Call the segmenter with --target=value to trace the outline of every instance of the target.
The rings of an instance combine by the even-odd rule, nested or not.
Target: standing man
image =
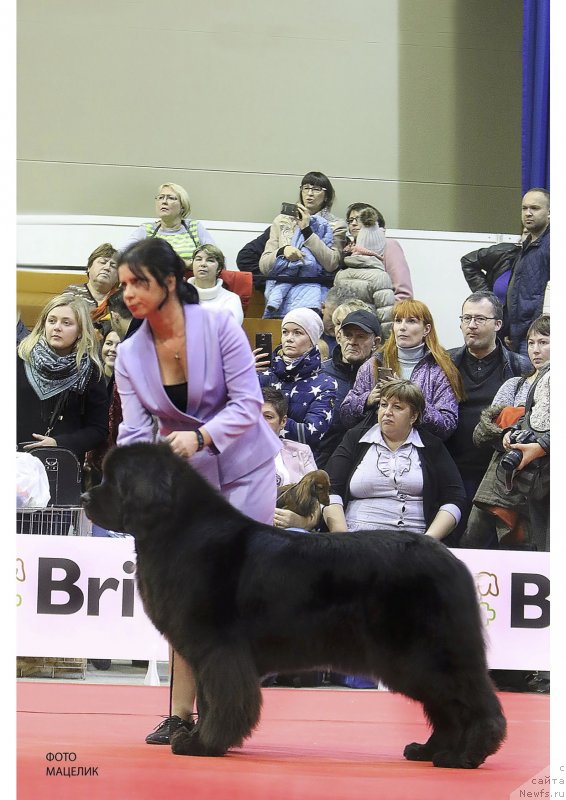
[[[527,355],[527,332],[531,324],[542,312],[546,286],[550,278],[550,193],[544,188],[532,188],[524,196],[522,202],[522,225],[527,234],[522,244],[522,250],[516,262],[507,292],[507,305],[509,320],[509,340],[507,344],[516,352]]]
[[[381,342],[381,327],[377,315],[363,309],[349,313],[344,319],[336,335],[337,343],[331,358],[322,363],[321,370],[335,379],[338,385],[331,426],[324,436],[316,460],[318,467],[322,469],[340,442],[347,429],[343,426],[340,416],[340,406],[349,390],[353,387],[359,367],[375,353]]]
[[[478,291],[468,296],[463,305],[460,325],[465,344],[459,348],[454,348],[448,351],[462,378],[466,396],[459,404],[458,424],[455,432],[445,443],[459,469],[467,495],[468,508],[447,543],[455,545],[465,529],[473,498],[490,461],[493,451],[491,447],[479,448],[473,444],[472,435],[482,410],[490,405],[498,389],[509,378],[527,373],[531,366],[528,358],[508,350],[496,336],[503,323],[503,309],[500,301],[494,293],[487,291]]]

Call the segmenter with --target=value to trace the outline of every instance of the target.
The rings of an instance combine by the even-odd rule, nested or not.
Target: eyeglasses
[[[490,317],[471,315],[464,315],[459,317],[461,323],[468,327],[473,320],[479,326],[484,326],[488,320],[493,320],[498,319],[494,317]]]
[[[164,201],[168,201],[172,202],[177,201],[180,199],[175,196],[171,195],[162,195],[164,194],[157,196],[156,195],[155,200],[160,202]]]
[[[317,187],[309,185],[304,185],[302,186],[301,187],[301,191],[304,192],[309,192],[316,195],[326,191],[326,189],[325,188]]]
[[[347,220],[347,224],[350,225],[359,222],[360,218],[361,217],[357,216],[355,217],[351,217]]]

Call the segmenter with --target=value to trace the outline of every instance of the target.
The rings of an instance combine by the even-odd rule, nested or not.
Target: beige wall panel
[[[18,212],[152,215],[155,190],[163,180],[175,180],[188,188],[197,218],[270,221],[282,200],[294,200],[301,175],[313,168],[329,174],[337,190],[336,212],[343,214],[348,203],[363,198],[380,206],[390,227],[436,230],[514,231],[520,197],[520,12],[511,20],[507,0],[466,3],[451,0],[355,0],[347,5],[327,0],[277,2],[191,2],[172,0],[162,8],[147,0],[126,3],[20,0],[18,7]]]

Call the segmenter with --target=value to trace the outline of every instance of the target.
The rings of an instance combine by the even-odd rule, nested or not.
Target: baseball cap
[[[380,322],[374,314],[368,311],[363,310],[359,310],[349,313],[344,319],[340,326],[341,329],[348,325],[355,325],[367,332],[381,337],[382,333]]]

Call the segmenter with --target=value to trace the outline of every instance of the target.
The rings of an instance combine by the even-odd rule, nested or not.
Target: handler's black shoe
[[[166,745],[170,743],[170,738],[173,734],[180,726],[184,726],[190,729],[195,726],[194,720],[186,721],[176,715],[165,717],[162,721],[151,733],[147,735],[145,741],[150,744]]]

